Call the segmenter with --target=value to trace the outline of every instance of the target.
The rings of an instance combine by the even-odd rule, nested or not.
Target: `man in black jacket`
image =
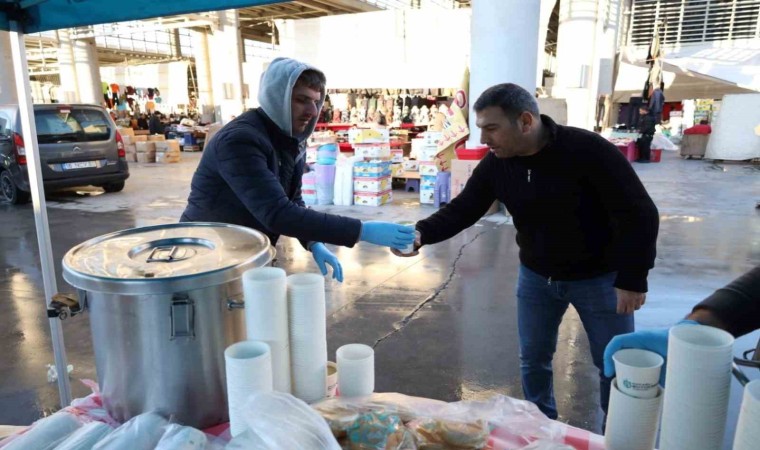
[[[258,100],[262,107],[245,112],[220,130],[206,145],[199,165],[193,177],[187,206],[181,217],[182,222],[194,221],[230,223],[253,228],[266,234],[274,245],[281,234],[297,238],[310,251],[323,274],[327,274],[326,264],[332,266],[334,278],[342,281],[342,269],[338,260],[322,242],[351,247],[360,240],[379,245],[400,249],[414,242],[414,228],[385,222],[362,222],[356,219],[317,212],[306,208],[301,196],[301,183],[305,161],[305,141],[314,129],[325,98],[325,75],[315,68],[289,58],[276,58],[262,76]]]
[[[529,92],[513,84],[500,84],[487,89],[474,104],[478,126],[482,131],[481,142],[490,147],[490,153],[478,164],[463,191],[444,208],[415,225],[419,234],[414,247],[440,242],[471,226],[487,211],[495,199],[503,202],[514,219],[521,264],[517,287],[521,369],[524,394],[550,418],[558,417],[552,386],[552,360],[556,347],[558,328],[568,305],[572,304],[578,312],[588,335],[594,364],[600,371],[601,407],[606,411],[611,380],[602,373],[604,347],[616,335],[634,331],[633,312],[644,305],[648,271],[653,267],[658,226],[657,209],[630,165],[614,145],[594,132],[558,125],[550,118],[539,114],[537,102]]]

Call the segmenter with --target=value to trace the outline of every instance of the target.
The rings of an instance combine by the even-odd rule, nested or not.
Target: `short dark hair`
[[[474,105],[474,111],[479,112],[489,107],[500,107],[506,116],[512,121],[516,121],[521,114],[526,111],[537,117],[540,115],[539,111],[538,104],[533,95],[523,88],[513,83],[501,83],[493,86],[485,90],[476,101]]]
[[[300,84],[305,85],[310,88],[322,92],[324,91],[326,84],[326,79],[323,73],[312,69],[308,69],[302,72],[297,81],[296,84]]]

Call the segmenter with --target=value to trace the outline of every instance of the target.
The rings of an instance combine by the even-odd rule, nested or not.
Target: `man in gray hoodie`
[[[253,228],[266,234],[274,245],[281,235],[295,237],[310,251],[323,274],[327,274],[327,264],[333,268],[333,278],[342,281],[342,269],[337,258],[325,247],[324,243],[353,247],[359,240],[401,250],[414,241],[414,228],[386,222],[362,222],[356,219],[323,213],[306,208],[301,196],[301,182],[305,161],[305,141],[315,128],[326,94],[324,73],[315,68],[290,58],[276,58],[262,76],[258,99],[261,107],[246,112],[222,128],[205,147],[201,160],[192,180],[188,204],[181,217],[182,222],[217,222],[235,224]]]

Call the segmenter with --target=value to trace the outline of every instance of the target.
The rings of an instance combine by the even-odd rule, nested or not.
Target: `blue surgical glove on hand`
[[[644,330],[616,336],[610,342],[607,346],[604,353],[604,370],[605,376],[611,378],[615,376],[615,365],[612,357],[618,350],[626,348],[632,348],[652,351],[667,359],[667,352],[669,328],[661,329]],[[682,320],[675,325],[681,325],[686,324],[699,325],[698,322],[691,320]],[[665,378],[665,366],[661,371],[660,384],[664,386]]]
[[[314,243],[311,247],[312,255],[320,270],[323,275],[327,275],[328,273],[327,265],[329,264],[333,270],[333,278],[340,282],[343,282],[343,276],[342,267],[337,257],[333,253],[329,251],[323,243]]]
[[[413,243],[415,238],[415,231],[414,227],[387,222],[379,222],[371,221],[369,222],[363,222],[362,230],[360,240],[377,245],[389,247],[402,250]]]

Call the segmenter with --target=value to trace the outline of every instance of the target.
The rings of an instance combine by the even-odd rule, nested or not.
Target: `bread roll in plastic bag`
[[[74,415],[64,411],[60,411],[50,416],[39,420],[32,425],[30,429],[13,440],[3,447],[3,450],[52,450],[72,433],[82,426]]]
[[[111,426],[101,422],[92,422],[84,425],[69,436],[54,449],[57,450],[90,450],[101,440],[107,435],[114,430]]]
[[[166,427],[166,431],[156,446],[156,450],[206,450],[223,449],[224,445],[216,442],[211,438],[201,431],[195,428],[187,426],[182,426],[178,424],[172,424]]]
[[[226,448],[230,449],[263,450],[342,450],[324,419],[306,403],[287,393],[273,392],[258,392],[251,395],[245,403],[243,415],[248,430],[234,438]]]
[[[138,415],[122,425],[107,436],[96,445],[92,450],[153,450],[156,446],[164,433],[164,429],[168,425],[168,421],[158,413],[154,412],[149,412]]]

